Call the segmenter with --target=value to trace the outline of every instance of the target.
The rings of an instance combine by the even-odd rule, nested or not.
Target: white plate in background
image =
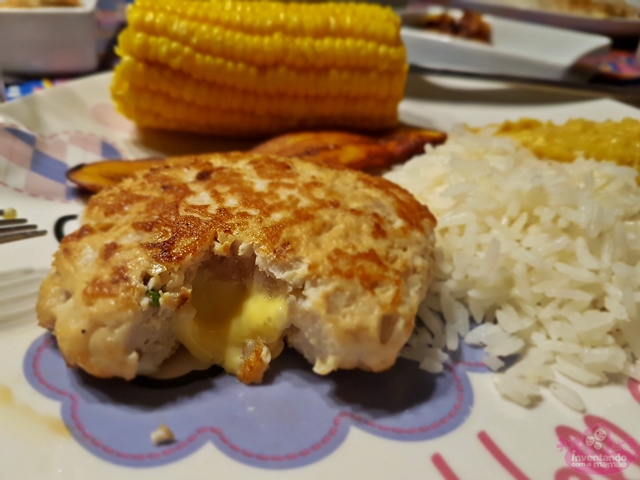
[[[608,18],[598,18],[585,15],[513,6],[507,5],[504,0],[442,0],[434,3],[444,4],[450,7],[461,8],[517,20],[541,24],[590,33],[606,35],[613,37],[640,37],[640,19]],[[633,2],[626,2],[633,5]]]
[[[557,81],[586,79],[592,72],[576,69],[575,64],[587,54],[605,53],[610,49],[611,40],[607,37],[490,16],[482,16],[491,28],[491,44],[457,37],[420,28],[420,21],[427,16],[446,12],[455,17],[461,14],[460,10],[437,7],[429,7],[422,9],[412,8],[398,12],[403,22],[401,35],[406,47],[409,64],[434,69]]]
[[[282,369],[273,384],[246,387],[231,377],[217,377],[211,386],[171,397],[171,390],[146,393],[146,399],[123,396],[125,382],[95,382],[67,369],[49,346],[32,312],[0,326],[0,478],[25,479],[166,480],[185,477],[194,480],[216,478],[264,480],[389,479],[451,479],[572,478],[562,453],[558,451],[558,435],[571,431],[581,433],[594,418],[602,419],[639,440],[640,389],[632,391],[625,383],[614,383],[595,389],[572,384],[590,409],[586,416],[570,410],[545,392],[543,402],[532,408],[523,408],[501,399],[493,387],[492,374],[462,369],[456,382],[468,397],[463,418],[450,430],[429,438],[401,428],[399,432],[375,431],[391,418],[421,408],[425,413],[454,405],[435,395],[400,412],[367,407],[367,401],[375,406],[378,397],[391,393],[401,401],[416,384],[402,379],[366,392],[369,398],[353,398],[331,390],[313,397],[314,386],[323,383],[300,366]],[[83,211],[81,202],[64,200],[64,182],[56,165],[91,161],[104,154],[138,156],[208,150],[215,143],[203,136],[194,146],[192,138],[164,132],[162,142],[148,132],[140,132],[115,112],[108,93],[110,74],[72,82],[0,106],[0,145],[9,146],[0,155],[5,161],[0,168],[0,206],[14,206],[21,215],[52,231],[54,219]],[[411,75],[399,113],[405,122],[447,130],[457,123],[479,125],[526,116],[561,122],[576,115],[596,120],[640,117],[640,111],[617,102],[475,82],[437,80]],[[39,274],[47,270],[57,243],[53,235],[0,246],[0,274],[25,267]],[[320,454],[299,464],[300,458],[256,461],[243,448],[247,437],[268,446],[287,442],[301,434],[301,454],[318,446]],[[157,447],[166,460],[150,458],[149,424],[166,423],[176,432],[183,454],[170,453],[171,446]],[[338,398],[341,412],[327,425],[314,431],[329,406],[333,409]],[[636,464],[624,472],[625,478],[639,478],[640,468]],[[141,454],[132,459],[130,448],[138,437]],[[28,172],[47,177],[51,182],[29,181]],[[207,400],[226,415],[214,409],[206,416],[207,403],[198,400]],[[7,156],[12,157],[12,176],[6,175]],[[184,426],[193,422],[203,426],[194,431]],[[220,427],[226,441],[210,429]],[[264,402],[252,403],[263,391]],[[368,416],[373,425],[361,424]],[[62,384],[72,378],[76,385]],[[32,164],[19,163],[27,157]],[[5,288],[0,281],[0,297]]]

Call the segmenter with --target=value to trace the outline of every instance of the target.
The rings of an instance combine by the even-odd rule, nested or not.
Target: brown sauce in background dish
[[[465,10],[459,20],[445,12],[441,14],[435,14],[427,16],[421,25],[424,29],[450,35],[457,37],[481,42],[491,44],[491,28],[489,24],[485,22],[480,14],[471,11]]]

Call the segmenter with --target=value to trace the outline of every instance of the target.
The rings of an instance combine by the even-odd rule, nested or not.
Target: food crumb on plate
[[[173,442],[175,440],[175,436],[172,430],[168,426],[161,424],[156,430],[151,433],[150,437],[153,444],[157,446],[159,445]]]
[[[7,208],[3,210],[0,210],[0,215],[3,219],[7,220],[16,219],[17,217],[17,211],[13,208]]]

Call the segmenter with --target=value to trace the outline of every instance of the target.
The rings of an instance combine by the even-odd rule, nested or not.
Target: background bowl
[[[97,0],[82,0],[82,5],[78,7],[6,8],[0,9],[0,66],[5,74],[30,75],[60,75],[82,73],[94,70],[97,66],[96,41],[96,8]]]

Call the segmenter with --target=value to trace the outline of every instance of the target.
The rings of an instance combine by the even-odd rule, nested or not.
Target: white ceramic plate
[[[534,9],[514,7],[505,4],[504,0],[447,0],[443,2],[452,7],[471,9],[480,12],[508,18],[586,32],[616,37],[635,36],[640,36],[640,19],[627,19],[611,18],[607,19],[590,17],[585,15],[573,14]]]
[[[246,387],[227,375],[160,389],[146,385],[94,380],[65,367],[50,339],[37,325],[32,307],[36,284],[49,265],[58,242],[50,235],[0,247],[0,479],[188,479],[230,478],[263,480],[348,478],[373,480],[443,478],[447,479],[574,478],[564,460],[568,450],[559,451],[559,437],[581,436],[586,427],[602,421],[618,439],[640,438],[638,384],[616,383],[597,389],[575,386],[590,410],[584,415],[571,411],[548,395],[537,407],[525,409],[501,399],[493,387],[491,374],[477,361],[478,352],[466,348],[440,376],[429,376],[404,359],[388,374],[342,373],[320,379],[295,354],[286,354],[275,362],[263,386]],[[52,233],[58,218],[81,212],[82,204],[72,198],[62,174],[67,166],[105,156],[136,156],[206,150],[222,146],[200,136],[142,134],[114,111],[108,95],[109,74],[70,83],[0,106],[0,206],[11,206]],[[596,119],[640,117],[639,111],[615,102],[473,82],[436,82],[430,78],[410,77],[401,111],[406,122],[445,129],[463,121],[478,125],[526,115],[561,121],[573,115]],[[148,436],[161,422],[169,426],[178,437],[173,444],[154,447]],[[637,463],[625,470],[626,478],[639,478],[640,468]],[[27,305],[26,312],[8,310],[18,305]]]
[[[413,9],[400,12],[403,23],[401,34],[407,50],[408,62],[413,65],[435,69],[546,80],[578,80],[587,78],[592,72],[576,69],[575,64],[587,54],[605,53],[610,49],[611,41],[607,37],[484,15],[485,21],[489,24],[492,34],[491,44],[459,38],[418,28],[421,22],[426,16],[446,12],[455,17],[461,14],[460,10],[430,7],[422,10]]]

